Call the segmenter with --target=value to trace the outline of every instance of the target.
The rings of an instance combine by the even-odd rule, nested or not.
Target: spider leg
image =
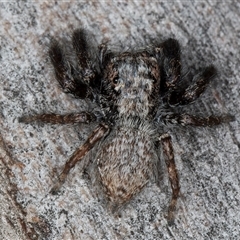
[[[65,55],[59,44],[56,40],[52,40],[52,42],[48,52],[53,66],[55,71],[56,78],[61,86],[65,92],[74,94],[76,96],[82,99],[86,98],[90,98],[92,97],[92,93],[90,88],[89,87],[85,82],[80,79],[81,76],[77,76],[76,71],[69,61],[65,58]]]
[[[204,127],[209,126],[209,127],[221,124],[221,123],[225,123],[230,122],[235,120],[234,116],[228,115],[216,116],[212,115],[207,117],[202,117],[190,115],[185,113],[183,114],[178,114],[172,113],[174,114],[169,114],[163,117],[161,117],[161,121],[165,123],[166,124],[179,124],[183,126],[191,125],[192,126]]]
[[[87,32],[83,29],[78,29],[73,32],[72,41],[73,47],[76,53],[78,61],[78,66],[80,69],[81,76],[84,82],[85,82],[91,86],[98,86],[97,83],[97,72],[95,68],[91,59],[92,58],[90,48],[90,39],[87,35]]]
[[[211,65],[212,66],[207,67],[204,71],[196,75],[193,80],[193,83],[185,89],[183,91],[179,92],[175,91],[171,92],[169,97],[168,102],[171,105],[185,105],[190,103],[196,100],[205,90],[211,79],[216,75],[216,71],[215,67]]]
[[[31,116],[24,116],[20,118],[19,117],[19,122],[28,123],[35,121],[43,122],[47,123],[56,124],[64,124],[83,123],[88,123],[97,120],[97,117],[92,113],[86,112],[82,112],[80,113],[76,113],[64,115],[52,114],[54,113],[48,114],[43,114]]]
[[[160,138],[160,139],[163,149],[164,158],[167,166],[169,178],[171,184],[172,192],[172,197],[168,210],[168,217],[167,217],[169,225],[174,223],[174,213],[176,208],[177,200],[179,196],[180,188],[178,175],[174,159],[174,155],[173,150],[171,138],[168,134],[163,134]]]
[[[89,70],[90,66],[90,65],[88,53],[88,46],[86,37],[85,32],[83,29],[78,29],[73,32],[72,41],[72,42],[74,48],[78,59],[78,63],[81,69],[85,71],[86,74],[87,70]]]
[[[171,38],[165,41],[155,48],[155,51],[159,60],[160,60],[160,65],[162,68],[161,70],[162,74],[161,79],[163,79],[161,89],[162,89],[167,92],[170,90],[173,90],[181,78],[181,70],[180,51],[180,47],[178,41],[174,39]]]
[[[61,173],[58,178],[58,182],[54,185],[50,192],[53,194],[56,194],[59,190],[62,185],[65,181],[70,170],[75,166],[77,162],[81,161],[86,154],[94,147],[96,143],[104,137],[107,132],[108,132],[109,128],[108,126],[102,123],[92,132],[92,133],[85,142],[84,144],[77,149],[66,163]]]

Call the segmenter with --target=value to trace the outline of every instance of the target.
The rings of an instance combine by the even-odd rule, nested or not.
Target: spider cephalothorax
[[[100,145],[94,160],[96,166],[98,178],[112,207],[116,209],[136,195],[150,180],[155,180],[158,184],[158,169],[160,158],[158,148],[162,147],[164,159],[166,163],[172,188],[172,199],[169,207],[168,220],[173,221],[173,215],[180,189],[177,171],[175,166],[173,150],[170,136],[161,129],[164,124],[168,127],[172,125],[211,126],[233,120],[232,116],[214,116],[202,117],[190,115],[186,113],[173,113],[172,109],[177,106],[189,104],[196,100],[204,91],[209,82],[217,72],[213,66],[209,66],[202,72],[196,75],[189,86],[182,87],[181,68],[179,44],[175,39],[169,39],[162,43],[151,46],[144,50],[119,53],[114,53],[107,49],[105,45],[100,45],[98,57],[93,57],[91,46],[84,30],[75,30],[72,40],[77,60],[76,64],[69,61],[59,44],[54,39],[49,50],[49,55],[55,70],[56,77],[65,92],[69,92],[82,99],[88,98],[97,104],[99,108],[92,112],[82,112],[68,115],[44,114],[19,118],[23,122],[41,121],[55,124],[72,123],[87,123],[95,121],[98,125],[83,145],[78,148],[66,163],[64,168],[51,192],[57,192],[65,180],[71,168],[79,161],[101,140]]]
[[[137,52],[135,53],[125,52],[116,56],[114,56],[105,63],[106,67],[104,73],[104,80],[110,94],[115,96],[111,96],[114,100],[117,111],[120,117],[124,117],[129,116],[133,117],[136,116],[141,118],[145,118],[152,112],[157,100],[155,96],[159,94],[160,80],[160,71],[157,60],[151,53],[145,52]]]

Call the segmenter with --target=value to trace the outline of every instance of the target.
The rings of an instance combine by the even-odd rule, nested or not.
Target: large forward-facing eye
[[[112,81],[115,85],[116,84],[119,82],[119,78],[118,75],[114,77]]]

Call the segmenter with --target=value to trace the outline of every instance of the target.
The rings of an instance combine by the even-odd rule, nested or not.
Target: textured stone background
[[[185,1],[157,2],[139,1],[111,2],[105,1],[84,3],[66,2],[37,3],[22,1],[17,3],[0,3],[0,131],[1,135],[0,142],[0,213],[0,239],[116,239],[239,239],[240,231],[240,176],[240,130],[239,126],[240,108],[240,69],[239,65],[240,57],[240,3],[236,1],[219,2],[215,1]],[[155,185],[150,185],[129,204],[123,209],[121,218],[117,218],[108,213],[97,197],[91,191],[89,181],[82,173],[79,166],[73,170],[58,196],[52,196],[48,194],[54,178],[76,147],[80,145],[91,131],[94,126],[55,126],[39,124],[24,125],[18,122],[18,117],[33,113],[52,112],[61,113],[74,112],[89,108],[88,104],[63,93],[56,81],[46,53],[50,35],[62,39],[69,38],[73,29],[83,27],[94,33],[98,42],[109,40],[111,45],[121,47],[125,45],[143,44],[149,39],[174,37],[179,40],[182,47],[182,56],[185,71],[189,70],[189,77],[206,65],[213,63],[219,70],[219,75],[198,102],[183,110],[205,115],[212,114],[230,113],[236,116],[236,121],[215,128],[175,128],[169,130],[173,138],[176,161],[181,183],[181,197],[178,203],[175,225],[171,227],[167,225],[165,217],[171,193],[170,187],[165,175],[162,189],[158,189]]]

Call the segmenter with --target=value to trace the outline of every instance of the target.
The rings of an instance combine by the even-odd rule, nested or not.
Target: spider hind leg
[[[58,180],[52,188],[50,192],[53,194],[57,194],[57,193],[62,185],[65,181],[70,171],[77,163],[83,159],[86,155],[96,144],[99,141],[106,135],[109,129],[109,128],[106,124],[102,123],[98,125],[98,126],[92,133],[88,138],[83,145],[82,145],[77,149],[75,151],[70,158],[66,163],[61,173],[58,177]]]
[[[168,174],[171,185],[172,191],[172,197],[168,210],[168,214],[167,218],[169,225],[172,225],[174,222],[174,216],[176,208],[177,200],[179,196],[180,190],[179,179],[177,170],[174,158],[174,156],[171,138],[168,134],[164,134],[160,136],[161,145],[162,143],[164,157],[168,171]]]

